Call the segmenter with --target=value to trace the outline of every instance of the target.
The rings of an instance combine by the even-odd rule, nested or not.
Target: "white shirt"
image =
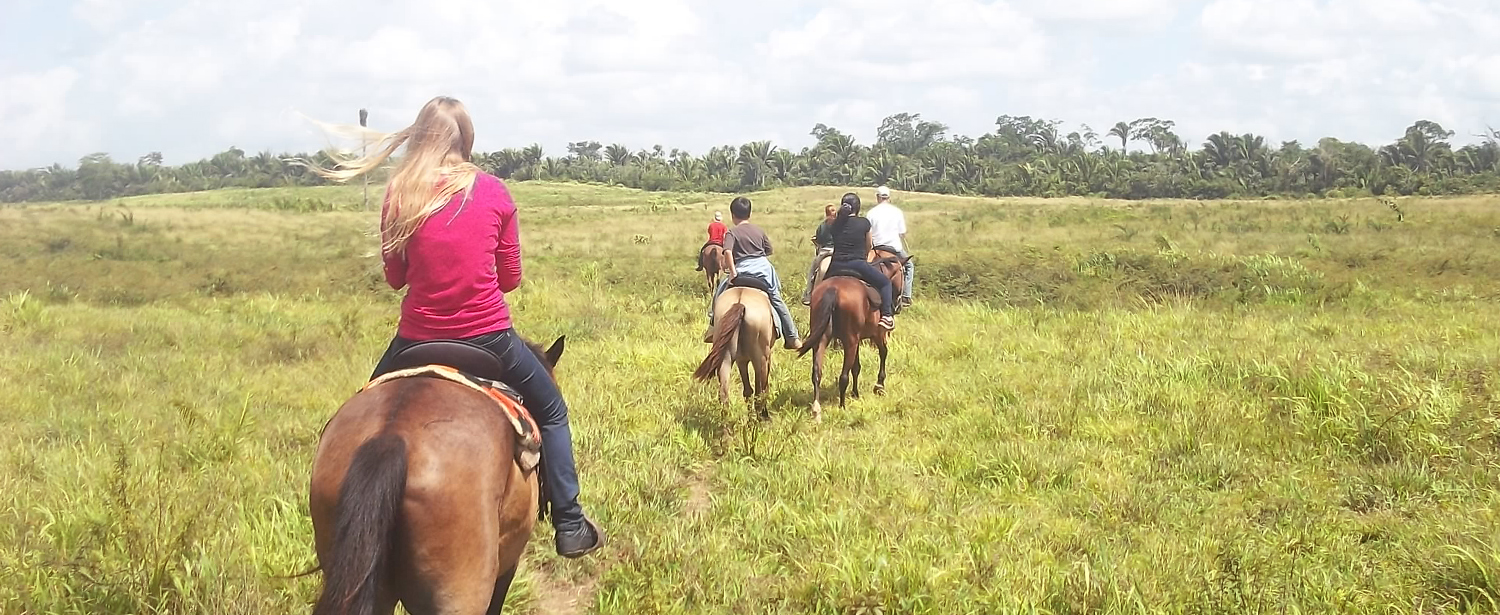
[[[868,211],[866,217],[872,225],[872,243],[876,246],[886,245],[904,252],[904,247],[900,237],[907,231],[903,212],[888,201],[877,205]]]

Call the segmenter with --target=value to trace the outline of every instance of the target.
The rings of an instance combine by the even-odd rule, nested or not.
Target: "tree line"
[[[489,172],[512,181],[545,180],[612,184],[654,191],[745,192],[781,186],[886,184],[898,190],[986,196],[1087,196],[1121,198],[1333,197],[1458,194],[1500,191],[1500,131],[1488,130],[1479,143],[1454,147],[1452,132],[1429,120],[1416,121],[1396,141],[1379,147],[1327,137],[1311,147],[1294,140],[1273,145],[1260,135],[1219,132],[1194,147],[1178,135],[1173,121],[1149,117],[1116,124],[1101,134],[1086,125],[1065,133],[1060,121],[1008,115],[997,118],[994,131],[975,138],[951,134],[947,125],[903,112],[882,121],[873,144],[864,145],[840,130],[819,123],[810,132],[817,142],[796,152],[765,141],[715,147],[700,155],[659,146],[634,151],[623,145],[584,141],[568,143],[565,155],[548,156],[540,145],[475,154],[475,162]],[[222,188],[324,185],[328,182],[292,160],[300,156],[326,166],[333,162],[327,152],[296,156],[246,153],[234,147],[209,158],[176,166],[163,166],[161,153],[150,153],[132,162],[117,162],[102,152],[83,157],[74,169],[60,165],[20,171],[0,171],[0,202],[93,199]]]

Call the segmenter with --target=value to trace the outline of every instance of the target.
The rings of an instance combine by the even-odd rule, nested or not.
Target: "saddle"
[[[727,288],[732,288],[739,287],[756,289],[770,294],[771,287],[768,281],[763,277],[757,274],[749,273],[739,273],[729,281]]]
[[[522,471],[529,472],[540,464],[541,441],[539,429],[534,419],[524,407],[524,399],[519,393],[499,380],[506,372],[499,358],[483,347],[456,340],[432,340],[419,342],[398,352],[393,359],[393,370],[365,384],[363,391],[395,379],[414,377],[431,377],[445,379],[478,391],[496,402],[515,430],[518,440],[516,460]]]
[[[868,304],[872,310],[879,308],[881,301],[879,293],[875,288],[856,274],[851,271],[833,267],[830,268],[824,280],[836,277],[848,277],[860,282],[865,291]]]

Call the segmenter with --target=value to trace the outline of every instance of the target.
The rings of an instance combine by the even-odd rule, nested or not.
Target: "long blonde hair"
[[[374,138],[375,150],[361,157],[334,156],[337,165],[331,170],[308,164],[319,175],[338,182],[348,181],[376,169],[405,144],[406,149],[387,185],[387,207],[381,221],[383,253],[404,252],[409,239],[424,222],[448,204],[454,196],[471,188],[480,169],[471,162],[474,137],[472,121],[464,105],[456,99],[439,95],[423,106],[413,124],[395,133],[382,134],[355,127],[330,127],[334,131],[359,133],[363,139]]]

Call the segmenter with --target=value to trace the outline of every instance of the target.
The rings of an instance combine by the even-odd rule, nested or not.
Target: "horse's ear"
[[[557,365],[565,349],[565,335],[556,339],[550,348],[547,349],[544,353],[549,363],[553,366]]]

